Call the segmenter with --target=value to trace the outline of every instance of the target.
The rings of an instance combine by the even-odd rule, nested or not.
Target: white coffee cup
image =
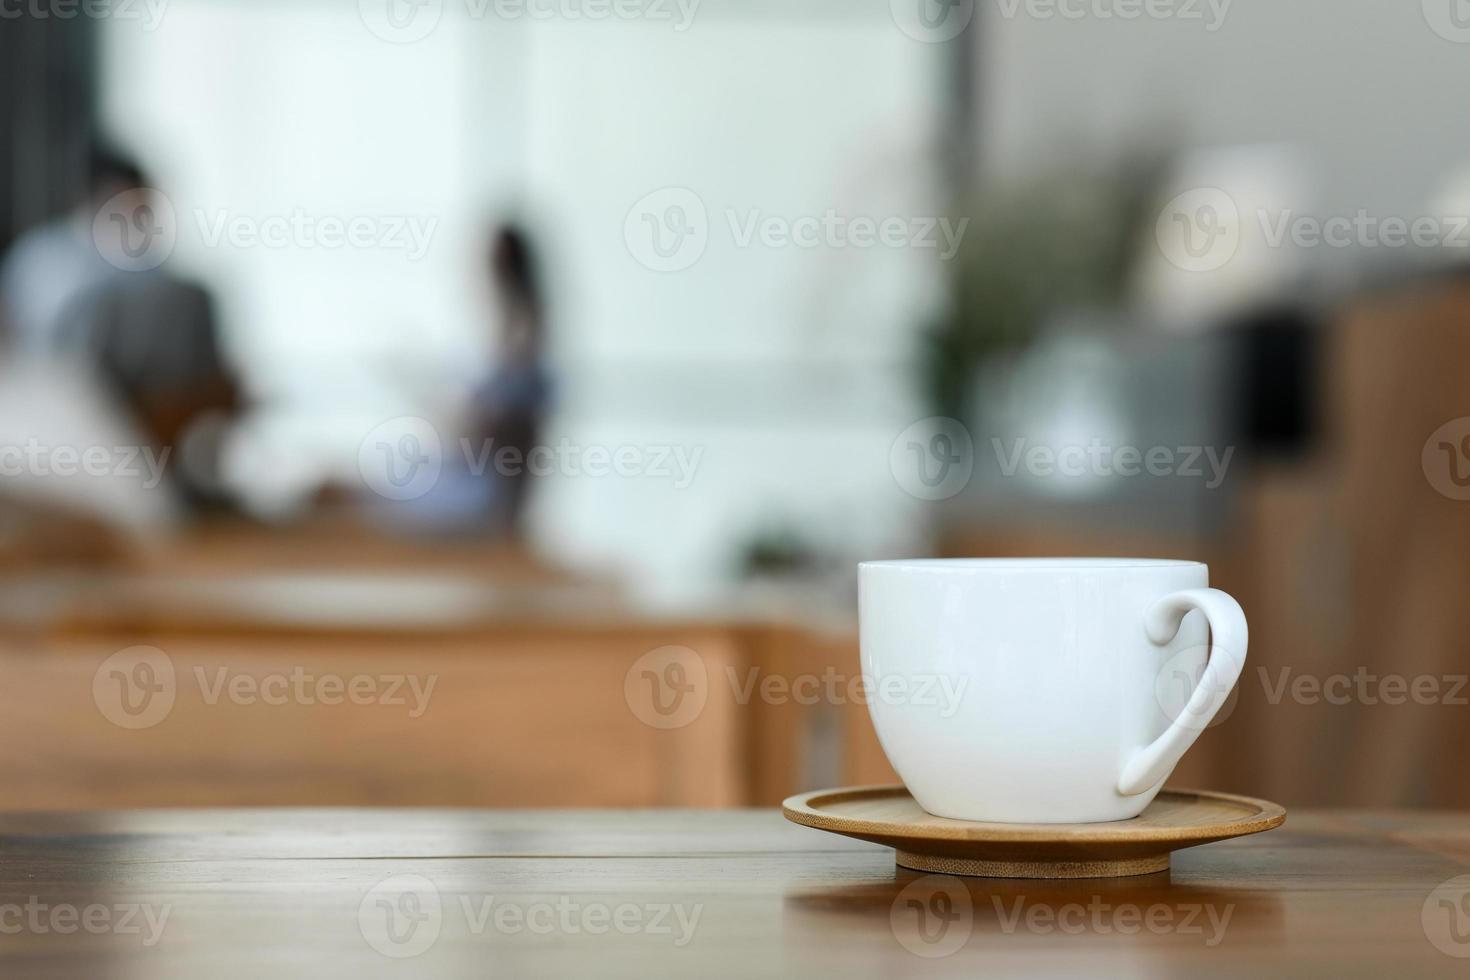
[[[1144,559],[1063,558],[1055,559],[926,559],[864,562],[859,565],[861,656],[871,715],[885,753],[919,805],[934,815],[976,821],[1027,823],[1105,822],[1135,817],[1150,803],[1177,763],[1225,702],[1244,665],[1248,636],[1245,615],[1232,596],[1208,587],[1208,568],[1198,562]]]

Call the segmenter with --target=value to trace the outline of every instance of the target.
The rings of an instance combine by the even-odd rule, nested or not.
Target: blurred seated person
[[[525,232],[514,225],[503,225],[494,233],[489,258],[489,271],[498,311],[499,330],[498,351],[492,372],[473,394],[470,424],[471,437],[497,454],[503,447],[517,450],[515,457],[524,461],[540,442],[544,418],[550,406],[553,385],[544,358],[546,315],[536,255]],[[521,523],[531,475],[524,466],[490,473],[498,490],[494,505],[496,523],[513,532]]]
[[[211,482],[198,477],[213,470],[213,461],[182,457],[192,425],[236,410],[238,393],[223,363],[211,297],[202,287],[176,278],[160,267],[172,238],[155,238],[164,230],[154,209],[154,197],[139,167],[111,152],[93,152],[88,193],[72,213],[24,234],[8,256],[0,280],[10,349],[19,361],[62,360],[86,370],[153,448],[170,454],[169,477],[190,504],[201,506],[224,503]],[[195,458],[211,450],[196,438],[190,453]]]
[[[105,258],[94,239],[94,220],[106,203],[125,193],[146,194],[146,180],[137,165],[110,151],[98,148],[89,153],[86,189],[70,211],[19,235],[0,266],[0,324],[4,327],[6,346],[17,356],[56,354],[65,314],[79,297],[105,284],[125,278],[126,271]]]
[[[470,531],[513,538],[520,535],[529,487],[535,476],[526,462],[541,442],[543,423],[552,399],[553,382],[545,361],[546,311],[535,251],[525,231],[508,223],[493,229],[486,264],[487,280],[492,292],[497,334],[493,366],[471,392],[457,427],[469,453],[446,452],[442,472],[432,489],[420,497],[389,506],[386,517],[391,522],[423,530]]]
[[[201,510],[226,506],[214,481],[203,476],[216,468],[216,460],[199,458],[201,454],[213,454],[218,448],[191,436],[212,429],[212,422],[235,415],[239,406],[238,392],[223,363],[211,296],[202,287],[161,273],[102,285],[80,298],[63,323],[60,353],[90,366],[99,382],[128,412],[152,445],[171,454],[173,481],[187,504]]]

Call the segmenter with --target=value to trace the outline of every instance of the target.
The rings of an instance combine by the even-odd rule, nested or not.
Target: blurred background
[[[1452,124],[1470,81],[1470,18],[1458,0],[1389,5],[1358,0],[486,0],[29,0],[0,14],[0,588],[0,781],[5,809],[237,804],[564,806],[768,806],[804,788],[893,780],[868,722],[856,643],[856,561],[901,556],[1129,555],[1200,559],[1248,611],[1253,643],[1238,690],[1173,782],[1267,797],[1289,804],[1470,806],[1456,751],[1470,736],[1470,134]]]

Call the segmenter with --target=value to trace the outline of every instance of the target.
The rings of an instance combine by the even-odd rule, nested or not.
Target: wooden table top
[[[896,869],[889,850],[791,825],[773,811],[200,810],[0,816],[0,974],[7,976],[355,976],[842,976],[1176,975],[1465,976],[1470,973],[1470,814],[1339,812],[1293,813],[1281,830],[1178,852],[1172,871],[1134,878],[1061,882],[951,878]]]
[[[91,636],[125,633],[230,635],[267,637],[423,635],[462,635],[507,630],[542,629],[614,630],[652,625],[665,628],[709,627],[728,628],[792,627],[855,635],[855,601],[824,584],[734,587],[696,601],[656,602],[629,596],[604,581],[509,583],[434,571],[335,570],[258,570],[226,573],[110,572],[32,572],[0,576],[0,627],[17,632]]]

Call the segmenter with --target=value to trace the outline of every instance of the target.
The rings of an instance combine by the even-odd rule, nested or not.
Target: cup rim
[[[1192,560],[1145,558],[1099,557],[1036,557],[1008,558],[965,557],[961,558],[921,558],[872,560],[859,562],[859,570],[888,569],[904,571],[971,571],[975,572],[992,571],[1014,572],[1023,571],[1096,571],[1206,567],[1205,563]]]

